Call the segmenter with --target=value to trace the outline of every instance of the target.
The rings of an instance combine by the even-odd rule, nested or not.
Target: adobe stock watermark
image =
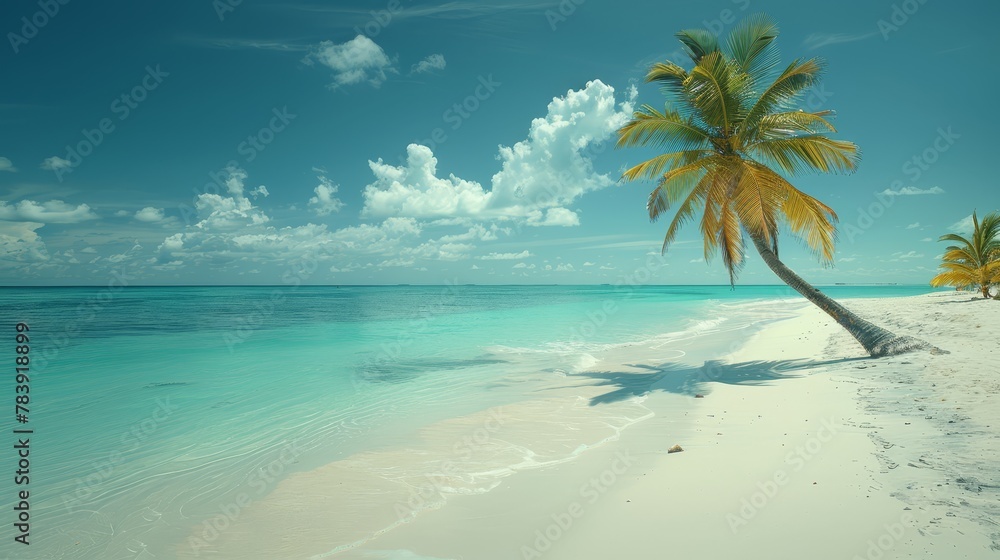
[[[46,158],[43,168],[53,171],[61,183],[65,174],[70,173],[82,163],[83,159],[91,155],[116,129],[117,125],[114,119],[110,117],[100,119],[95,129],[81,129],[82,139],[74,145],[66,145],[66,158],[54,157]],[[161,70],[159,63],[155,67],[147,65],[145,69],[146,73],[140,80],[139,84],[113,100],[109,107],[110,112],[117,117],[118,122],[125,121],[140,104],[146,100],[149,94],[160,86],[169,73]]]
[[[370,38],[376,38],[384,29],[390,25],[394,18],[404,11],[401,0],[389,0],[384,9],[369,11],[370,19],[364,24],[360,26],[353,26],[354,35],[364,35]]]
[[[213,0],[212,6],[220,22],[223,22],[227,15],[235,11],[235,9],[243,3],[243,0]]]
[[[40,0],[36,3],[40,9],[29,16],[23,16],[19,22],[23,25],[19,28],[20,33],[10,32],[6,35],[14,53],[18,54],[22,46],[27,44],[29,41],[37,36],[41,29],[47,26],[50,21],[60,13],[61,7],[67,5],[70,0]]]
[[[502,427],[506,420],[502,407],[496,407],[489,410],[488,416],[481,426],[455,443],[451,450],[455,459],[443,459],[434,474],[424,474],[427,483],[411,487],[410,494],[405,503],[397,503],[394,508],[399,522],[405,523],[415,517],[419,512],[445,500],[445,494],[450,486],[449,477],[461,475],[460,462],[472,460],[475,451],[484,449],[491,441],[493,437]]]
[[[569,17],[575,14],[578,7],[584,4],[587,0],[562,0],[555,9],[548,9],[543,13],[552,31],[556,31],[559,25],[567,21]]]
[[[463,99],[456,102],[450,107],[443,111],[441,118],[444,123],[450,125],[447,130],[444,126],[433,129],[427,137],[421,140],[416,140],[410,143],[419,144],[427,147],[432,151],[449,140],[449,130],[456,133],[472,115],[480,109],[483,103],[490,99],[501,86],[503,82],[495,81],[492,74],[485,76],[477,76],[477,83],[472,92]],[[401,162],[404,156],[400,156]]]
[[[905,511],[901,516],[898,522],[890,524],[884,525],[885,532],[873,540],[869,540],[865,556],[855,555],[851,560],[879,560],[900,541],[908,529],[914,528],[916,525],[914,517],[909,511]]]
[[[877,27],[885,42],[889,40],[892,33],[897,32],[911,19],[928,0],[905,0],[900,3],[894,3],[891,8],[891,13],[887,19],[879,19],[877,22]]]
[[[725,518],[731,532],[735,535],[765,508],[780,493],[781,489],[787,485],[790,479],[790,475],[801,471],[807,463],[817,456],[822,450],[825,444],[832,440],[837,433],[837,428],[834,418],[821,420],[822,426],[818,429],[815,435],[806,440],[805,444],[797,446],[784,457],[784,463],[790,468],[790,472],[782,468],[776,469],[770,478],[757,483],[757,489],[749,495],[744,497],[740,501],[740,507],[736,513],[727,513]]]
[[[127,454],[140,448],[148,438],[180,408],[176,405],[171,403],[169,397],[155,399],[156,406],[149,416],[131,426],[120,434],[118,442],[122,446],[108,452],[105,458],[99,461],[92,462],[93,472],[85,477],[75,479],[76,488],[69,494],[63,496],[63,503],[67,511],[72,512],[81,510],[95,493],[95,487],[110,480],[115,473],[119,465],[125,462]]]
[[[293,442],[284,447],[277,458],[269,462],[266,466],[258,468],[247,476],[247,483],[252,491],[242,491],[230,502],[218,505],[218,513],[203,522],[199,533],[188,538],[188,545],[195,556],[200,556],[203,549],[208,547],[233,525],[247,507],[266,493],[269,488],[273,487],[289,466],[305,451],[298,446],[298,442]]]
[[[269,145],[273,142],[277,134],[285,130],[288,125],[298,116],[289,112],[287,106],[280,109],[276,108],[272,108],[272,116],[266,126],[262,127],[254,134],[248,135],[245,141],[241,142],[237,147],[237,152],[244,157],[244,162],[251,162]]]
[[[587,506],[594,505],[628,470],[635,462],[627,450],[623,452],[617,452],[609,467],[596,476],[591,478],[580,487],[578,492],[581,500],[570,503],[563,511],[555,513],[550,516],[551,522],[543,528],[536,530],[530,543],[521,546],[520,552],[523,560],[530,560],[540,558],[559,540],[572,529],[574,523],[585,515]]]
[[[914,194],[922,194],[915,187],[907,186],[902,180],[898,179],[892,182],[886,190],[875,193],[876,201],[872,203],[866,208],[858,207],[858,216],[854,224],[847,224],[844,229],[849,243],[853,243],[858,236],[862,235],[873,226],[876,220],[885,214],[886,210],[894,205],[896,197]],[[939,160],[942,154],[950,150],[961,136],[953,132],[951,126],[937,129],[937,136],[928,147],[905,162],[901,167],[901,172],[909,178],[911,182],[916,182]]]

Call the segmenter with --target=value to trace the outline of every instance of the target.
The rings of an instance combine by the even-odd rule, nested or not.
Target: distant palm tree
[[[652,65],[645,81],[660,83],[669,101],[662,112],[644,104],[618,132],[618,147],[651,146],[667,151],[624,172],[623,180],[658,179],[646,205],[653,222],[672,206],[679,204],[661,247],[664,254],[682,225],[700,214],[706,260],[720,251],[732,285],[744,264],[744,231],[770,269],[783,281],[835,319],[876,358],[927,346],[911,337],[901,337],[864,320],[804,281],[778,259],[778,232],[782,223],[803,240],[826,265],[833,262],[837,215],[830,207],[793,187],[779,172],[854,172],[859,160],[857,145],[826,136],[836,129],[825,119],[832,111],[807,112],[792,109],[804,90],[816,84],[822,69],[818,59],[798,59],[777,73],[778,54],[773,44],[778,32],[776,24],[764,14],[745,18],[731,32],[723,48],[713,33],[702,29],[680,31],[676,36],[695,65],[689,72],[671,60]]]
[[[969,239],[958,234],[952,233],[942,236],[938,241],[951,241],[959,244],[948,247],[939,266],[943,271],[931,280],[931,285],[936,287],[945,286],[953,286],[959,289],[976,288],[980,290],[984,298],[989,298],[991,285],[1000,283],[1000,213],[994,212],[985,216],[981,222],[974,211],[973,216],[973,231]]]

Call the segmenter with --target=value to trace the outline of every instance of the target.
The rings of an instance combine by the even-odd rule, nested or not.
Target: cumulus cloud
[[[165,219],[164,210],[159,208],[149,207],[145,207],[134,214],[135,219],[143,222],[154,223],[160,222]]]
[[[365,188],[363,216],[377,216],[511,218],[525,219],[530,226],[571,226],[579,224],[579,216],[565,207],[587,192],[605,188],[616,182],[607,175],[598,173],[593,168],[593,148],[611,137],[630,117],[635,90],[631,90],[627,101],[616,105],[613,88],[598,81],[591,81],[582,90],[570,90],[565,96],[552,99],[545,117],[533,119],[526,139],[511,146],[499,147],[500,170],[492,176],[490,189],[475,181],[466,180],[451,174],[445,177],[438,176],[436,158],[430,148],[416,144],[408,145],[406,165],[394,166],[382,161],[368,162],[376,180]]]
[[[18,170],[14,167],[10,159],[4,157],[0,157],[0,171],[15,172]]]
[[[323,175],[317,177],[321,183],[314,190],[315,196],[309,199],[308,205],[317,216],[323,217],[339,211],[345,204],[335,196],[339,187]]]
[[[914,222],[916,223],[912,223],[907,226],[906,227],[907,230],[910,230],[919,228],[922,225],[918,222]]]
[[[37,263],[49,261],[50,257],[44,244],[35,231],[45,224],[34,222],[12,222],[0,221],[0,262],[17,263]]]
[[[568,227],[580,225],[579,217],[575,212],[565,208],[560,207],[556,207],[545,210],[544,217],[541,210],[534,210],[528,213],[527,218],[527,225],[535,227],[544,226],[559,226]]]
[[[194,204],[199,220],[194,227],[204,230],[232,230],[241,228],[249,224],[263,224],[271,220],[244,195],[244,182],[248,175],[243,169],[229,166],[226,170],[228,175],[224,183],[230,196],[211,193],[203,193],[198,196]]]
[[[353,39],[341,44],[336,44],[330,41],[322,41],[304,60],[310,64],[317,62],[335,71],[333,76],[334,82],[331,87],[336,88],[366,82],[375,87],[379,87],[387,78],[387,73],[396,72],[393,62],[379,45],[364,35],[358,35]]]
[[[443,70],[446,66],[446,61],[443,55],[439,54],[432,54],[411,67],[411,74],[417,74],[427,72],[434,70]]]
[[[366,216],[407,216],[411,217],[472,216],[482,214],[485,210],[490,196],[478,182],[461,180],[453,174],[444,179],[437,176],[437,161],[429,147],[411,143],[407,149],[407,161],[405,166],[395,166],[385,163],[380,159],[376,162],[368,161],[376,181],[366,187],[363,194],[365,202],[362,214]]]
[[[40,166],[41,169],[52,171],[56,171],[72,167],[72,165],[70,161],[57,156],[54,156],[45,158]]]
[[[51,223],[76,223],[99,218],[88,205],[82,204],[75,206],[67,204],[60,200],[54,200],[42,203],[29,200],[24,200],[12,206],[0,200],[0,220]]]
[[[526,250],[519,253],[499,253],[495,252],[479,257],[482,260],[515,260],[527,258],[533,256],[529,251]]]
[[[887,196],[903,196],[944,194],[944,190],[936,186],[926,190],[910,186],[901,188],[897,191],[893,191],[892,189],[886,189],[880,193]]]

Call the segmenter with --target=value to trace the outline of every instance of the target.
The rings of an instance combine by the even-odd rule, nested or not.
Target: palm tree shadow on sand
[[[584,372],[573,376],[593,379],[595,386],[608,386],[616,389],[590,399],[590,405],[608,404],[657,391],[693,396],[706,391],[708,385],[712,383],[753,386],[767,385],[780,380],[803,377],[802,371],[821,366],[871,359],[865,356],[824,361],[806,360],[753,361],[734,363],[726,363],[716,360],[712,360],[699,367],[671,362],[659,365],[639,364],[626,364],[631,368],[643,370],[639,372]]]

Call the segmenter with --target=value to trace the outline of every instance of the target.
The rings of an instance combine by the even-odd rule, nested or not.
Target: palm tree
[[[969,239],[954,233],[944,235],[938,240],[954,242],[959,245],[948,246],[939,267],[943,271],[931,280],[931,285],[936,287],[945,286],[953,286],[959,289],[979,288],[984,298],[989,298],[991,285],[1000,283],[1000,213],[994,212],[985,216],[981,222],[974,211],[973,216],[973,231]]]
[[[743,19],[731,32],[724,46],[707,29],[685,30],[676,34],[694,65],[690,72],[670,60],[652,65],[645,80],[660,84],[669,101],[661,112],[646,104],[633,113],[633,118],[618,131],[618,147],[653,146],[666,152],[627,170],[623,180],[655,179],[659,182],[648,198],[647,208],[652,222],[679,203],[661,249],[666,252],[681,226],[700,214],[706,261],[720,251],[732,285],[745,262],[745,232],[764,261],[779,278],[831,316],[857,339],[874,358],[926,347],[924,342],[896,335],[862,319],[804,281],[778,259],[778,227],[784,225],[805,242],[824,264],[833,264],[837,216],[831,208],[796,188],[778,172],[794,175],[803,172],[852,172],[860,161],[856,144],[826,136],[835,130],[826,118],[833,112],[792,110],[804,91],[817,83],[823,67],[818,59],[797,59],[778,73],[778,54],[773,43],[779,32],[775,23],[763,14]]]

